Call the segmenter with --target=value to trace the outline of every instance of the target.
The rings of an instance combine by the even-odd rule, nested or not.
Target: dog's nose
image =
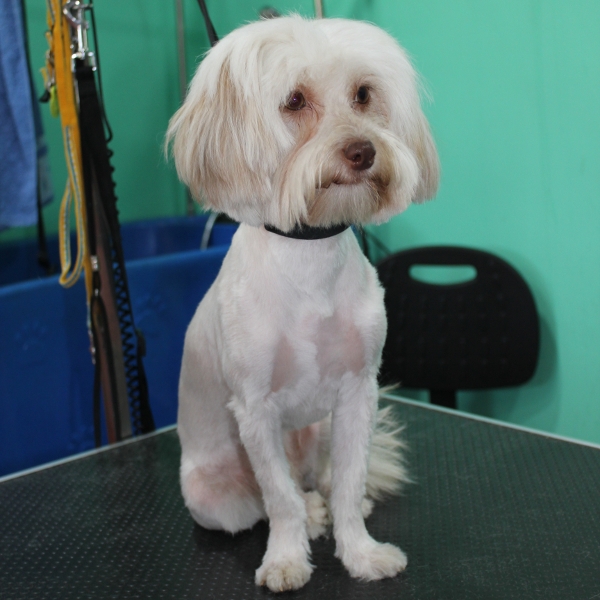
[[[373,165],[376,152],[375,148],[370,141],[357,141],[348,145],[343,151],[345,157],[349,163],[351,168],[355,170],[364,170],[368,169]]]

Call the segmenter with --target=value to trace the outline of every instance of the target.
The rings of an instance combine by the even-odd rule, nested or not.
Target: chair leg
[[[456,390],[429,390],[430,398],[430,402],[435,405],[453,409],[457,408]]]

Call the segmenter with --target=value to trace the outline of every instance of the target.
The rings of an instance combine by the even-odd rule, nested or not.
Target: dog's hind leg
[[[181,483],[184,501],[194,520],[200,525],[208,529],[218,529],[233,533],[250,528],[258,521],[266,518],[260,491],[244,450],[240,447],[237,452],[221,458],[213,463],[197,466],[188,461],[184,460],[181,467]]]
[[[329,418],[299,430],[288,431],[285,435],[285,450],[290,466],[291,475],[304,498],[307,516],[306,527],[309,539],[313,540],[326,534],[331,524],[331,519],[327,501],[317,489],[322,450],[322,427],[329,428]],[[325,451],[329,455],[328,445]]]
[[[306,526],[309,539],[314,540],[326,534],[331,524],[331,518],[327,502],[318,491],[314,490],[313,491],[303,492],[302,495],[305,501],[307,516]]]

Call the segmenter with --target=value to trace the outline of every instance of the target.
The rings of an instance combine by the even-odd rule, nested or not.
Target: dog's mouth
[[[387,187],[390,183],[388,179],[378,174],[372,174],[368,177],[352,177],[354,178],[336,177],[324,181],[318,182],[316,186],[316,190],[328,190],[332,188],[340,187],[365,186],[369,188],[373,188],[381,191]]]
[[[336,177],[320,183],[316,186],[316,189],[328,189],[332,186],[349,186],[358,185],[362,184],[367,183],[367,179],[363,177],[358,177],[354,179],[346,179],[342,177]]]
[[[338,179],[335,179],[325,183],[321,183],[317,188],[318,189],[328,189],[333,185],[347,185],[346,183]]]

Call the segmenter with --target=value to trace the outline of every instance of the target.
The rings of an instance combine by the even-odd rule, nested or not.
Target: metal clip
[[[93,70],[96,70],[96,61],[94,53],[89,48],[87,31],[89,28],[89,24],[84,15],[84,11],[94,8],[92,4],[85,4],[79,0],[68,0],[63,6],[62,12],[69,23],[71,30],[71,48],[72,52],[71,59],[71,67],[74,72],[75,60],[82,60],[86,66],[91,66]]]

